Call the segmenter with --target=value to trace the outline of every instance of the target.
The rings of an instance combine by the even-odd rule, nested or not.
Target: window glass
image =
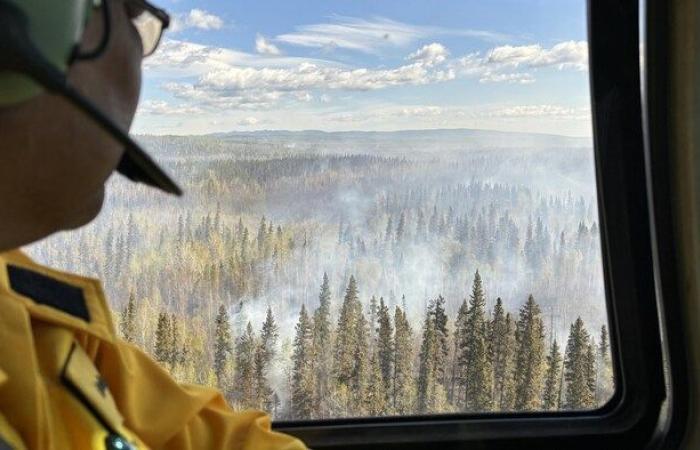
[[[175,20],[154,55],[145,60],[142,100],[132,132],[181,183],[187,195],[179,200],[113,176],[101,217],[86,228],[57,235],[28,249],[40,261],[102,279],[121,336],[149,353],[180,381],[219,387],[235,408],[263,408],[279,420],[493,411],[587,410],[603,405],[614,391],[607,323],[592,146],[584,1],[315,1],[167,2]]]

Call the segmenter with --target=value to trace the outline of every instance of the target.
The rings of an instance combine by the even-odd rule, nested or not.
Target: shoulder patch
[[[9,264],[8,263],[7,268],[11,288],[18,293],[29,298],[40,304],[52,307],[89,322],[90,316],[82,289],[33,271]]]

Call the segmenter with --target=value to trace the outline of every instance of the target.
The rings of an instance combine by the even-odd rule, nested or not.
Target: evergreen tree
[[[560,377],[560,368],[562,359],[557,342],[554,340],[551,347],[549,355],[547,357],[547,366],[543,396],[542,409],[545,410],[553,410],[558,408],[559,400],[558,402]]]
[[[445,365],[447,359],[446,328],[446,317],[444,317],[444,300],[441,296],[438,299],[431,301],[426,313],[423,329],[423,335],[419,357],[419,367],[416,391],[417,412],[423,413],[444,411],[447,405],[446,390],[443,381],[443,377],[446,372]]]
[[[279,336],[279,331],[274,319],[271,308],[268,307],[265,321],[262,326],[260,337],[260,341],[257,346],[255,360],[256,382],[256,390],[258,397],[258,408],[269,412],[273,407],[273,393],[268,380],[268,375],[273,358],[275,357],[277,340]]]
[[[333,363],[332,340],[332,334],[330,318],[330,304],[331,298],[328,275],[324,273],[323,280],[320,291],[319,298],[319,306],[314,313],[313,322],[313,355],[314,359],[313,366],[316,383],[314,403],[315,418],[327,418],[330,414],[329,398],[331,394],[330,385],[329,381],[331,376]]]
[[[236,377],[236,388],[238,395],[238,402],[242,408],[254,408],[257,404],[255,367],[256,340],[252,326],[249,321],[243,334],[237,339],[236,346]]]
[[[170,356],[170,328],[169,319],[166,312],[159,313],[155,337],[155,341],[154,356],[156,360],[164,366],[169,362]]]
[[[214,350],[214,369],[218,386],[224,388],[226,377],[226,369],[228,365],[232,350],[232,341],[228,315],[225,307],[222,303],[219,308],[215,323]]]
[[[292,360],[293,366],[292,370],[291,413],[293,418],[300,419],[308,419],[313,417],[314,409],[313,393],[314,389],[314,383],[312,363],[313,341],[313,326],[304,305],[302,305],[298,322],[295,328],[295,335]]]
[[[466,368],[468,364],[467,354],[468,340],[467,315],[469,310],[469,306],[465,298],[458,310],[457,316],[455,321],[454,340],[454,362],[453,360],[450,401],[459,409],[463,411],[466,407],[465,400],[465,394],[468,382],[466,376]]]
[[[609,339],[606,326],[604,324],[601,328],[600,342],[597,351],[597,362],[598,374],[597,372],[596,404],[601,405],[612,397],[614,388],[612,361],[610,350]]]
[[[513,353],[514,355],[514,328],[510,315],[505,313],[501,299],[497,298],[490,326],[490,336],[489,340],[490,352],[490,359],[493,367],[492,400],[493,406],[495,410],[503,410],[508,409],[508,402],[512,389]]]
[[[492,376],[491,363],[487,344],[488,336],[487,322],[485,316],[485,297],[479,273],[477,270],[474,279],[473,286],[466,318],[466,342],[464,358],[467,363],[464,371],[466,380],[464,393],[465,405],[465,411],[487,411],[491,409],[492,403]]]
[[[579,316],[576,321],[571,325],[567,345],[564,364],[564,378],[566,382],[564,409],[579,410],[588,408],[592,406],[594,401],[594,393],[591,389],[590,382],[590,362],[588,356],[590,344],[590,337],[581,318]]]
[[[413,370],[412,331],[409,323],[404,313],[400,307],[396,305],[394,316],[394,342],[392,362],[394,367],[392,389],[393,410],[396,414],[403,415],[413,411]]]
[[[388,308],[384,302],[383,298],[380,298],[378,313],[377,346],[377,358],[384,390],[387,396],[391,390],[392,375],[392,361],[394,349],[393,336],[394,332]]]
[[[516,325],[516,350],[514,370],[515,392],[514,409],[520,411],[529,411],[538,410],[541,406],[541,395],[543,387],[543,382],[545,355],[545,338],[544,327],[539,306],[531,294],[527,301],[520,311],[519,319]]]
[[[179,330],[179,325],[175,314],[171,314],[170,321],[170,331],[169,335],[168,356],[168,363],[172,372],[180,362],[181,354]]]
[[[120,329],[122,336],[125,341],[133,343],[136,337],[136,309],[134,292],[132,290],[130,293],[128,302],[123,311],[121,316]]]
[[[379,360],[378,353],[376,350],[371,353],[369,361],[367,385],[364,397],[364,412],[369,416],[373,417],[385,415],[387,411],[387,393],[385,384],[382,375]]]

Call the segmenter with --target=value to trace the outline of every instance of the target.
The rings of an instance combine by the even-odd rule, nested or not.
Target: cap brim
[[[125,150],[117,168],[117,171],[129,179],[135,182],[140,182],[178,196],[182,195],[182,190],[162,168],[142,149],[130,138],[131,143],[125,145]]]

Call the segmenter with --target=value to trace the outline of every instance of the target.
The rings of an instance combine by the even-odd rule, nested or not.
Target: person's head
[[[90,222],[99,212],[103,202],[105,182],[118,164],[124,147],[63,97],[45,92],[17,104],[0,107],[0,251],[38,240],[57,231],[75,228]],[[107,46],[98,58],[71,63],[67,73],[69,82],[125,131],[130,127],[138,103],[141,81],[142,44],[129,16],[139,13],[128,0],[105,0],[109,2],[110,34]],[[80,44],[81,48],[95,48],[104,34],[102,15],[95,10],[88,22]]]

